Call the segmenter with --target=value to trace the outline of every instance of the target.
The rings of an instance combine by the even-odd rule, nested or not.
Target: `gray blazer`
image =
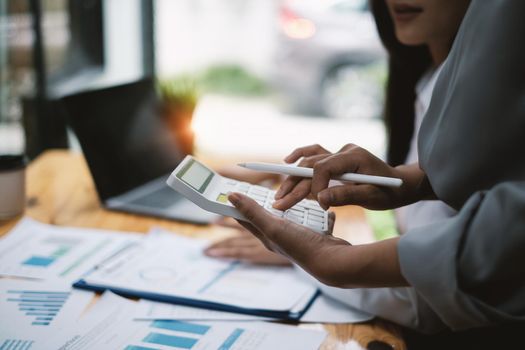
[[[435,87],[430,108],[424,119],[419,136],[420,166],[424,169],[437,196],[460,212],[456,216],[438,223],[410,231],[401,238],[398,248],[402,273],[416,290],[420,305],[425,303],[444,324],[455,330],[497,324],[508,321],[525,320],[525,0],[473,0],[462,24],[451,51]]]

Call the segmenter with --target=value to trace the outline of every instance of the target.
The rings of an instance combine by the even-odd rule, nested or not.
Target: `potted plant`
[[[191,125],[194,110],[199,97],[196,78],[186,75],[158,81],[158,88],[162,105],[162,114],[167,126],[170,130],[180,149],[183,154],[193,154],[194,148],[194,134]]]

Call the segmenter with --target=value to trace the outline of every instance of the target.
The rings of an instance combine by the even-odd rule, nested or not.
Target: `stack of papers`
[[[108,289],[118,294],[211,309],[286,319],[299,319],[318,295],[317,288],[301,279],[291,267],[260,266],[209,258],[202,253],[209,242],[186,238],[163,232],[151,233],[148,238],[127,247],[102,263],[75,285],[76,287],[100,291]]]
[[[163,230],[155,230],[148,235],[91,229],[60,227],[42,224],[30,219],[23,219],[11,232],[0,240],[0,276],[11,278],[0,278],[0,349],[113,349],[142,350],[182,348],[187,349],[317,349],[326,334],[267,322],[279,319],[291,319],[303,322],[342,323],[367,321],[370,316],[319,294],[318,288],[303,278],[291,267],[258,266],[206,257],[203,252],[209,241],[185,238]],[[138,303],[108,292],[89,309],[94,297],[94,292],[71,288],[72,284],[80,288],[98,291],[112,290],[120,294],[142,298]]]

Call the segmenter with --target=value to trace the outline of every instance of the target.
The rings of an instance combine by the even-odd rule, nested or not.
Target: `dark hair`
[[[388,79],[386,87],[386,96],[384,114],[388,135],[387,162],[393,166],[404,163],[410,147],[410,143],[414,132],[414,121],[415,117],[414,104],[416,96],[415,88],[417,83],[427,69],[431,67],[432,59],[427,46],[408,46],[403,44],[397,39],[393,22],[386,5],[385,0],[370,0],[370,7],[375,20],[380,38],[388,53]]]

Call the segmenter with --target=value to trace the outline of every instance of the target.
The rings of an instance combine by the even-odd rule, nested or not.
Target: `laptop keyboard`
[[[175,192],[168,187],[162,187],[144,196],[135,199],[129,202],[131,204],[149,207],[160,208],[166,208],[171,206],[177,202],[181,199],[181,195]]]

